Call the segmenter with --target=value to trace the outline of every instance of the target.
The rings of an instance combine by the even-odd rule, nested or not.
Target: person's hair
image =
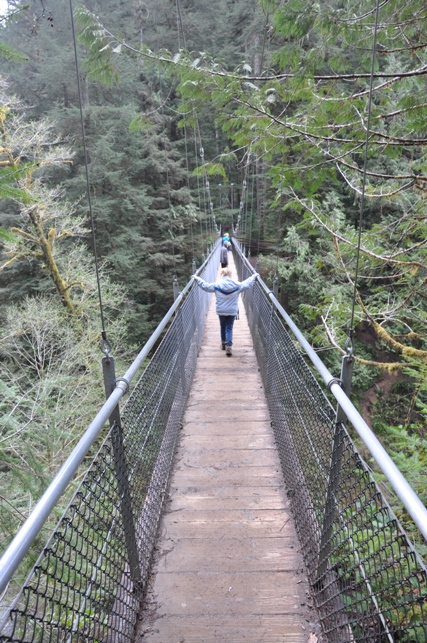
[[[221,277],[226,277],[226,276],[230,277],[232,276],[232,272],[231,268],[227,267],[221,269]]]

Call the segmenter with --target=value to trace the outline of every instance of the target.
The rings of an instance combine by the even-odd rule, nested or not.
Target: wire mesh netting
[[[198,288],[192,288],[180,307],[145,371],[135,386],[121,414],[121,423],[112,425],[91,463],[77,491],[40,556],[28,579],[3,619],[0,628],[0,640],[13,642],[124,643],[134,639],[134,629],[148,572],[162,506],[171,468],[175,445],[192,380],[210,298]],[[216,250],[202,274],[205,279],[214,281],[217,265]]]
[[[336,422],[336,414],[262,287],[257,283],[253,289],[245,293],[244,299],[259,364],[265,387],[271,419],[286,485],[292,502],[294,518],[313,593],[328,643],[349,643],[353,642],[382,643],[390,642],[427,643],[427,575],[425,566],[407,537],[365,463],[355,447],[344,425]],[[238,248],[234,257],[240,280],[248,277],[251,269]]]

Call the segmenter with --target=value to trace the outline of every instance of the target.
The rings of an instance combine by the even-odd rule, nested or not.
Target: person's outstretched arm
[[[194,279],[198,286],[202,288],[204,290],[208,292],[214,292],[215,288],[215,283],[209,283],[205,281],[201,278],[196,275],[192,275],[191,279]]]
[[[256,280],[256,278],[260,275],[257,273],[255,273],[248,278],[240,283],[240,291],[243,291],[253,286]]]

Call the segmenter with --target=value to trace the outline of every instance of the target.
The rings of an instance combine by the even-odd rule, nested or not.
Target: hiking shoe
[[[221,346],[219,347],[223,350],[227,349],[226,348],[226,346],[225,342],[221,341]]]
[[[226,355],[230,357],[232,356],[232,350],[230,345],[227,345],[226,348]]]

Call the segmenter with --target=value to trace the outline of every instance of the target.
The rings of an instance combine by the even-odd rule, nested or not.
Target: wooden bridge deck
[[[319,640],[313,611],[310,607],[307,582],[282,477],[269,419],[269,415],[243,303],[240,303],[240,319],[235,322],[233,356],[228,358],[220,349],[219,325],[212,296],[205,332],[175,460],[175,465],[157,544],[153,570],[136,640],[152,643],[209,643],[214,640],[229,643],[251,642],[276,643],[314,643]]]

